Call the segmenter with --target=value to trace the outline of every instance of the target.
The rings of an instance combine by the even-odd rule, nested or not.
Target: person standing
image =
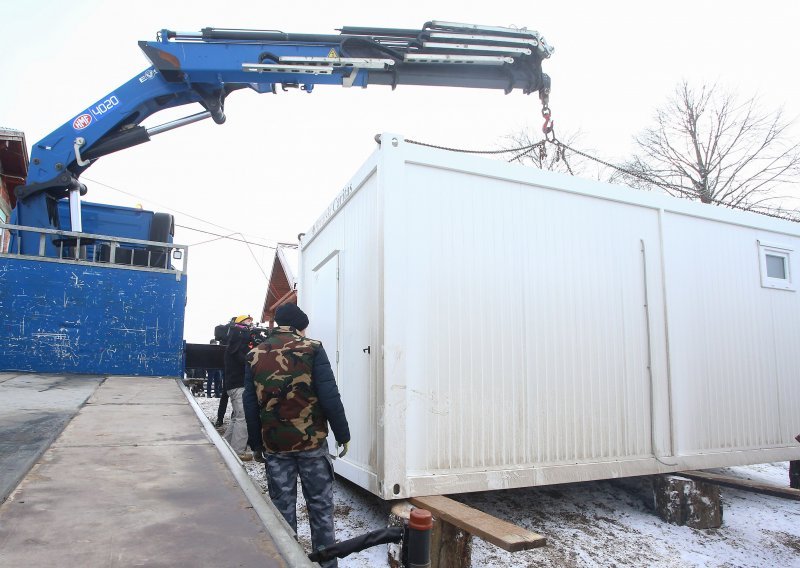
[[[221,393],[217,411],[217,419],[214,426],[219,429],[223,426],[224,418],[227,410],[228,402],[228,394],[225,386],[224,377],[224,350],[223,353],[222,369],[220,369],[221,389]],[[219,341],[219,344],[227,348],[228,341],[230,333],[230,328],[233,320],[227,324],[215,327],[215,341]]]
[[[229,401],[232,407],[231,421],[223,436],[242,461],[249,461],[253,457],[246,452],[248,436],[243,403],[243,397],[245,381],[245,367],[247,363],[247,355],[249,350],[250,330],[253,320],[249,315],[240,315],[232,319],[224,359],[224,388],[228,395]]]
[[[328,423],[332,429],[338,446],[342,447],[340,458],[346,454],[350,438],[349,426],[330,362],[321,342],[304,337],[309,321],[305,313],[294,304],[286,304],[276,309],[275,318],[278,327],[250,352],[251,366],[262,425],[262,440],[266,455],[266,469],[270,498],[292,528],[297,531],[296,509],[297,481],[298,475],[306,501],[314,551],[335,543],[333,488],[334,475],[332,461],[327,449]],[[336,567],[338,562],[334,559],[321,565],[325,568]]]

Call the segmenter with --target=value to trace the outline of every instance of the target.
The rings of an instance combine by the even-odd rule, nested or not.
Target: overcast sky
[[[296,33],[333,33],[342,26],[421,28],[426,21],[439,20],[488,25],[525,27],[539,31],[556,50],[543,66],[552,79],[551,105],[557,132],[581,131],[580,147],[611,161],[623,159],[631,150],[631,137],[649,124],[655,108],[663,103],[680,81],[715,82],[744,96],[761,95],[765,109],[783,106],[788,117],[800,116],[800,81],[795,67],[800,48],[800,3],[793,0],[752,2],[675,1],[658,3],[635,1],[515,1],[293,2],[140,0],[136,3],[87,0],[0,0],[0,126],[25,131],[28,147],[149,66],[136,41],[154,39],[158,29],[196,31],[205,26],[278,30]],[[387,131],[435,144],[476,149],[495,149],[509,133],[542,126],[537,95],[464,89],[372,86],[365,90],[320,86],[311,94],[296,92],[262,95],[251,92],[234,92],[226,101],[227,122],[220,127],[209,120],[160,135],[148,143],[101,159],[83,175],[89,188],[88,200],[172,212],[177,218],[176,242],[192,245],[213,237],[189,228],[228,234],[239,230],[255,243],[296,242],[297,233],[305,232],[375,148],[374,134]],[[190,342],[208,342],[216,325],[241,312],[260,316],[274,250],[219,239],[190,248],[189,287],[185,337]],[[149,127],[202,109],[186,107],[168,115],[154,115],[144,123]]]

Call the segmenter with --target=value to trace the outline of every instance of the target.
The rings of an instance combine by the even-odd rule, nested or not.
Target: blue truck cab
[[[134,243],[129,240],[136,240],[172,244],[174,240],[174,219],[172,215],[137,208],[133,208],[83,201],[81,204],[82,232],[93,235],[110,236],[125,240],[115,243],[113,261],[111,257],[111,245],[107,242],[89,245],[87,252],[99,261],[150,267],[171,268],[171,261],[168,247],[160,247],[154,244]],[[69,202],[62,199],[58,204],[59,226],[65,230],[71,230]]]

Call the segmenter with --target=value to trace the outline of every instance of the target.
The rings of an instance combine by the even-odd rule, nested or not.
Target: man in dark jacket
[[[249,350],[250,330],[253,320],[248,314],[234,317],[231,323],[224,358],[224,388],[228,394],[232,409],[231,421],[223,437],[227,440],[231,447],[243,461],[252,459],[251,455],[246,452],[248,436],[245,415],[243,405],[243,398],[245,382],[245,368],[247,364],[247,355]]]
[[[340,457],[345,455],[350,438],[349,426],[332,369],[321,342],[304,337],[309,321],[305,313],[294,304],[286,304],[276,309],[275,318],[278,327],[250,353],[252,371],[258,402],[261,409],[262,435],[266,456],[266,467],[270,498],[290,525],[296,531],[296,495],[298,474],[307,505],[313,550],[335,543],[333,515],[333,464],[327,449],[328,423],[332,429],[338,445],[343,447]],[[327,568],[338,565],[335,559],[321,565]]]

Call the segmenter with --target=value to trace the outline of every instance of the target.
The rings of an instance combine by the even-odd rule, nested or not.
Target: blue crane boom
[[[33,146],[26,185],[17,188],[17,205],[11,222],[16,225],[60,229],[56,203],[69,195],[72,214],[70,230],[81,231],[80,198],[87,190],[78,178],[101,156],[148,141],[155,134],[209,117],[219,124],[225,122],[224,105],[229,93],[246,87],[264,94],[295,87],[310,93],[317,84],[350,87],[413,85],[465,87],[499,89],[509,93],[517,89],[526,94],[537,92],[546,107],[551,81],[542,70],[542,60],[550,56],[553,50],[536,31],[432,21],[418,30],[354,27],[342,27],[339,34],[324,35],[210,28],[190,33],[160,30],[155,41],[138,42],[152,65],[71,119]],[[139,124],[158,111],[198,102],[203,111],[158,127],[146,128]],[[33,254],[39,244],[22,233],[22,253]]]

